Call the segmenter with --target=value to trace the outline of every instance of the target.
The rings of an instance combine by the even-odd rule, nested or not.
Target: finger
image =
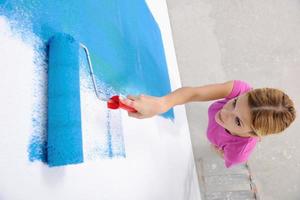
[[[130,107],[135,108],[136,104],[135,101],[134,101],[130,99],[120,99],[121,103],[125,105]]]
[[[139,113],[136,113],[128,112],[128,116],[133,117],[139,119],[143,118],[141,117],[143,116]]]
[[[134,100],[138,100],[140,98],[138,96],[130,95],[129,96],[128,94],[127,99]]]

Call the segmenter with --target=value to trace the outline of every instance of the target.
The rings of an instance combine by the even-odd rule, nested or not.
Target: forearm
[[[164,110],[167,110],[177,105],[181,105],[187,103],[195,101],[207,101],[219,99],[226,97],[230,92],[233,86],[233,81],[229,81],[224,83],[207,85],[198,87],[183,87],[178,89],[163,97],[162,98]]]
[[[167,110],[177,105],[180,105],[193,101],[194,97],[194,89],[191,87],[183,87],[176,90],[161,98],[163,103],[162,104],[164,108],[163,110]]]

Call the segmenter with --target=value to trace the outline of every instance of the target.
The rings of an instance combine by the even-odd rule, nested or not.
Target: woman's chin
[[[215,115],[215,120],[220,126],[224,127],[224,124],[221,120],[219,114],[220,116],[220,111],[218,111]]]

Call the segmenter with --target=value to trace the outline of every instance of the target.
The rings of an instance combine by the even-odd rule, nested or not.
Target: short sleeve
[[[229,99],[231,99],[241,95],[251,90],[252,89],[251,85],[244,81],[238,80],[234,80],[234,82],[232,90],[228,96],[224,98]]]
[[[255,139],[256,140],[251,140],[251,141],[245,144],[239,143],[239,142],[231,144],[226,145],[224,149],[224,154],[225,166],[228,168],[234,165],[242,163],[245,163],[248,159],[250,155],[256,146],[257,140]]]
[[[237,153],[236,149],[225,148],[224,151],[224,156],[225,166],[228,168],[234,165],[246,162],[248,158],[248,156],[242,155],[238,153]]]

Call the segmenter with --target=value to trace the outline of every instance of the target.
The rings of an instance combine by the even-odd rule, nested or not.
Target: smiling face
[[[247,94],[244,94],[231,100],[227,102],[221,110],[216,113],[215,118],[216,122],[223,127],[228,130],[231,134],[236,135],[242,137],[254,137],[256,136],[251,127],[251,119],[250,108],[248,104],[248,99]]]

